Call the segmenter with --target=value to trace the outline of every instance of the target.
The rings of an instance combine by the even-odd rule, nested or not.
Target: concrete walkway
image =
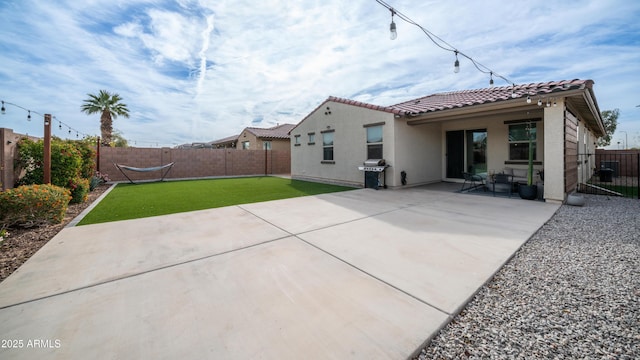
[[[400,190],[358,190],[102,224],[65,228],[17,271],[0,284],[0,340],[15,340],[15,348],[0,348],[0,359],[12,358],[223,359],[345,359],[406,359],[453,317],[473,295],[560,206],[539,202],[458,194],[426,187]]]

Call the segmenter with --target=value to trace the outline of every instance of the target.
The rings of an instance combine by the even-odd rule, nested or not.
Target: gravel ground
[[[584,195],[587,204],[583,207],[563,206],[516,254],[475,297],[451,323],[442,329],[420,353],[417,359],[577,359],[640,359],[640,200],[593,195]]]

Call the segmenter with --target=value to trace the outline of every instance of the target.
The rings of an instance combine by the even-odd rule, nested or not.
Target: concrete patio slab
[[[551,217],[557,208],[543,203],[529,203],[517,213],[511,206],[514,202],[506,199],[487,199],[462,195],[447,197],[445,201],[437,201],[374,216],[364,219],[298,235],[298,237],[311,243],[369,274],[449,314],[455,314],[467,301],[538,228]],[[522,221],[522,212],[525,208],[528,215]]]
[[[366,189],[103,224],[65,228],[16,272],[0,284],[0,339],[23,339],[23,349],[0,349],[0,358],[266,358],[406,358],[439,329],[557,209],[559,205],[432,191],[428,187],[390,191]],[[25,348],[28,340],[43,340],[47,346]]]
[[[273,202],[266,202],[241,205],[242,208],[278,227],[292,234],[298,234],[347,222],[427,202],[435,201],[445,197],[451,196],[451,193],[434,192],[421,189],[408,189],[400,191],[393,191],[393,196],[389,196],[389,191],[365,189],[360,190],[281,200]]]
[[[263,221],[256,221],[255,217],[238,207],[221,208],[140,219],[66,228],[54,238],[2,283],[0,294],[0,307],[68,291],[140,273],[285,237],[289,234]]]
[[[317,358],[398,359],[407,357],[446,320],[446,315],[356,270],[344,263],[294,238],[288,238],[266,244],[127,278],[74,292],[13,307],[0,311],[1,335],[3,339],[44,339],[59,340],[59,348],[0,349],[1,358],[40,358],[195,359],[286,359]]]

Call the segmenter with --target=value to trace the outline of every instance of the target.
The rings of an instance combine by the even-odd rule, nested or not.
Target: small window
[[[308,145],[314,145],[315,143],[315,133],[309,133],[308,136]]]
[[[272,148],[272,146],[271,141],[264,141],[263,144],[263,150],[271,150]]]
[[[245,141],[243,142],[242,143],[242,149],[249,149],[250,147],[250,143],[249,141]]]
[[[383,126],[372,126],[366,128],[367,134],[367,159],[383,159]]]
[[[533,151],[533,160],[536,160],[537,146],[537,131],[535,123],[524,123],[518,124],[509,125],[509,160],[528,160],[529,156],[529,136],[531,136]]]
[[[300,143],[300,135],[294,135],[294,146],[298,146],[302,145]]]
[[[322,134],[323,138],[323,161],[333,161],[334,159],[334,133],[332,132],[327,132]]]

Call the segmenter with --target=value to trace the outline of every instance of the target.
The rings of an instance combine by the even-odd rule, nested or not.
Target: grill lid
[[[383,159],[369,159],[365,160],[363,165],[366,166],[384,166],[385,164],[385,160]]]

